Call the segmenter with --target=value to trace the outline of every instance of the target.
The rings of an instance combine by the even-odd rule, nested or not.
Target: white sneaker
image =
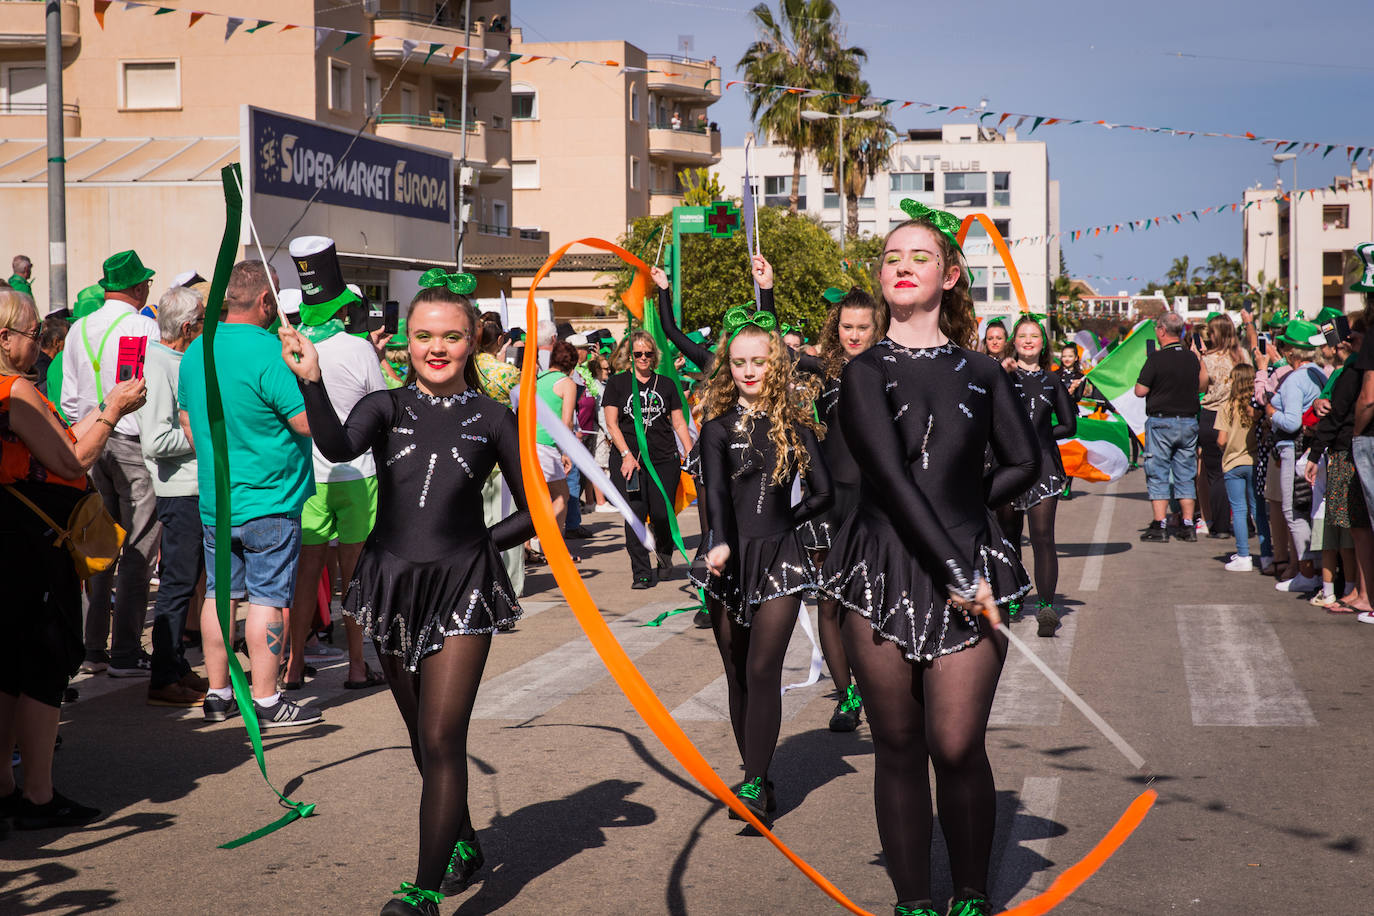
[[[1357,620],[1362,623],[1374,624],[1374,612],[1362,612],[1357,615]]]
[[[607,502],[595,507],[594,512],[599,513],[618,513],[619,510],[610,502]]]
[[[1199,518],[1196,522],[1194,527],[1196,534],[1203,537],[1209,533],[1209,529],[1205,521]]]
[[[1315,576],[1309,578],[1300,573],[1290,579],[1281,581],[1276,583],[1275,588],[1278,591],[1294,593],[1303,593],[1312,591],[1321,585],[1321,579]]]
[[[1225,566],[1226,571],[1241,572],[1248,572],[1253,571],[1253,559],[1249,556],[1240,557],[1242,556],[1235,555]]]

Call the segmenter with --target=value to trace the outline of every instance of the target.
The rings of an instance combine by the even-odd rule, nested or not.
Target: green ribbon
[[[452,273],[446,272],[441,268],[432,268],[422,273],[417,284],[422,288],[445,287],[450,291],[458,295],[467,296],[476,290],[477,284],[476,278],[471,273],[456,272]]]
[[[906,197],[900,203],[900,207],[912,220],[922,220],[928,222],[942,234],[962,253],[962,248],[957,239],[957,233],[961,224],[961,220],[949,212],[936,209]]]
[[[239,163],[223,167],[221,174],[226,208],[225,228],[206,305],[206,320],[204,330],[204,369],[207,406],[213,461],[216,504],[215,523],[216,552],[215,573],[218,582],[226,586],[231,580],[231,535],[230,472],[224,411],[215,358],[215,337],[222,315],[224,297],[237,252],[242,213],[242,181]],[[233,648],[230,588],[220,587],[216,596],[216,612],[228,658],[234,694],[263,780],[289,811],[276,821],[246,835],[223,844],[220,848],[233,849],[267,835],[297,819],[313,815],[316,805],[293,801],[275,789],[267,775],[256,704],[242,667]]]

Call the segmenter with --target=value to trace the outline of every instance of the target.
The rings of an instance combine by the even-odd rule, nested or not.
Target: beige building
[[[709,107],[720,97],[720,68],[709,61],[645,52],[624,41],[533,43],[523,41],[517,28],[511,49],[525,58],[513,66],[510,89],[513,101],[513,196],[522,223],[548,232],[550,249],[589,235],[615,241],[637,217],[666,213],[683,200],[678,174],[683,169],[714,166],[720,159],[720,133],[711,125]],[[593,269],[552,273],[539,287],[539,295],[553,297],[558,318],[588,316],[605,306],[608,283],[601,271],[620,264],[613,256],[585,255],[578,262]],[[571,66],[565,62],[545,63],[529,59],[552,55],[599,62],[614,61],[618,66]],[[516,278],[517,292],[528,287]]]
[[[1258,290],[1261,270],[1266,282],[1274,281],[1287,290],[1296,279],[1297,289],[1294,314],[1315,315],[1322,307],[1331,306],[1353,313],[1364,306],[1362,294],[1349,292],[1353,246],[1374,239],[1374,195],[1370,188],[1371,170],[1361,171],[1352,165],[1350,173],[1333,178],[1335,190],[1321,189],[1303,195],[1299,201],[1275,201],[1283,192],[1282,186],[1249,188],[1244,192],[1243,257],[1246,282]]]
[[[472,0],[472,23],[462,22],[462,5],[431,0],[385,0],[346,4],[299,0],[238,0],[226,11],[245,19],[228,39],[225,15],[196,16],[188,6],[156,17],[151,9],[109,5],[103,28],[96,22],[92,0],[60,0],[63,22],[69,296],[98,278],[101,261],[114,250],[133,246],[162,279],[193,268],[209,276],[223,227],[219,167],[260,153],[243,126],[249,105],[352,133],[376,110],[377,116],[365,133],[447,157],[453,169],[445,193],[454,198],[461,182],[467,207],[450,231],[463,237],[464,256],[519,255],[538,261],[547,251],[547,235],[517,229],[511,196],[510,0]],[[47,273],[44,26],[41,0],[0,1],[0,198],[8,217],[0,228],[0,259],[21,252],[34,257],[37,301],[47,303]],[[455,258],[413,259],[405,249],[407,234],[377,223],[369,234],[340,232],[338,242],[348,275],[378,297],[407,298],[420,269]],[[257,227],[267,248],[284,236],[320,231],[311,211],[295,229],[262,206]],[[482,295],[510,287],[504,272],[482,270]],[[468,63],[467,112],[461,110],[464,60]],[[254,250],[245,226],[243,253]]]

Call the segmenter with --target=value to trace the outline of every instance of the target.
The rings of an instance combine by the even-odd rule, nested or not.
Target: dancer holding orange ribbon
[[[1032,430],[1004,370],[973,350],[976,331],[968,275],[954,233],[960,223],[951,214],[920,207],[886,237],[877,277],[892,320],[885,340],[850,361],[843,374],[838,417],[862,475],[859,506],[840,530],[826,564],[827,583],[842,606],[844,643],[863,695],[875,747],[875,803],[880,837],[898,901],[896,916],[937,916],[930,894],[931,803],[927,762],[934,764],[938,800],[956,894],[950,912],[959,916],[986,916],[994,911],[986,895],[996,804],[993,778],[984,743],[987,722],[1007,643],[993,632],[998,606],[1028,590],[1027,574],[1003,538],[986,502],[1002,504],[1028,488],[1038,476],[1040,459]],[[998,466],[986,483],[982,475],[984,451],[990,445]]]
[[[382,910],[383,916],[437,916],[439,900],[464,888],[483,861],[467,804],[466,735],[493,632],[511,628],[521,614],[499,553],[528,539],[534,532],[525,499],[515,416],[482,392],[474,360],[477,315],[466,296],[475,284],[470,274],[427,273],[406,317],[412,378],[408,387],[366,394],[341,425],[322,385],[317,355],[311,343],[287,324],[281,330],[284,362],[300,378],[310,425],[320,451],[332,461],[348,460],[370,449],[378,459],[378,517],[343,599],[344,611],[369,631],[408,732],[421,778],[419,858],[415,883],[405,882]],[[483,519],[482,486],[498,464],[518,510],[488,530]]]
[[[797,528],[827,509],[832,501],[830,480],[808,410],[791,391],[791,362],[771,312],[735,307],[726,312],[716,352],[720,355],[703,395],[703,423],[699,445],[708,526],[701,545],[691,578],[703,590],[726,675],[731,721],[746,775],[735,794],[761,822],[776,806],[768,773],[781,723],[781,673],[786,649],[798,615],[802,593],[815,590],[815,573]],[[792,480],[798,473],[805,476],[807,495],[796,507],[791,506]]]

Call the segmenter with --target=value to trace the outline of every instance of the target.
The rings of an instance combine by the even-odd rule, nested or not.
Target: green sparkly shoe
[[[382,908],[380,916],[438,916],[439,912],[438,904],[444,899],[444,895],[437,891],[422,889],[408,882],[403,882],[400,888],[393,892],[393,896],[400,895],[400,899],[392,899]]]
[[[756,777],[742,783],[736,791],[737,798],[762,822],[766,823],[767,817],[766,805],[763,800],[765,789],[763,777]],[[744,820],[734,809],[729,809],[729,818],[739,820]]]
[[[852,732],[856,730],[859,724],[862,699],[856,685],[850,684],[847,689],[845,695],[838,704],[829,722],[829,730],[833,732]]]
[[[894,916],[940,916],[937,910],[930,906],[925,905],[925,901],[918,901],[913,903],[900,903],[894,906]]]
[[[1008,622],[1013,622],[1020,618],[1022,607],[1022,603],[1018,600],[1013,600],[1008,603],[1007,608],[1007,616]]]
[[[994,910],[993,906],[987,898],[980,896],[970,896],[952,902],[947,916],[993,916]]]
[[[475,874],[484,865],[484,856],[475,835],[471,841],[460,840],[456,843],[443,879],[440,886],[441,893],[447,896],[459,893],[467,888]]]

